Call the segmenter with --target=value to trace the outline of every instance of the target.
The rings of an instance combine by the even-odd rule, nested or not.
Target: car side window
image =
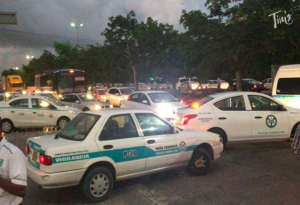
[[[245,107],[245,102],[243,96],[235,96],[237,97],[233,97],[222,100],[215,103],[214,102],[214,106],[221,110],[226,111],[230,110],[235,111],[239,111],[246,110]]]
[[[135,114],[138,120],[140,126],[145,137],[146,136],[150,136],[166,134],[173,134],[173,127],[161,119],[157,116],[150,113],[137,113]]]
[[[33,98],[31,99],[32,107],[32,108],[47,109],[55,109],[57,108],[50,103],[44,100],[40,99]]]
[[[130,95],[128,99],[128,101],[140,102],[139,101],[140,93],[135,93],[131,95]]]
[[[21,100],[16,100],[8,104],[12,107],[15,107],[28,108],[28,99],[19,99]]]
[[[108,119],[99,137],[99,140],[102,141],[110,140],[123,139],[130,138],[139,137],[135,124],[130,114],[121,114],[123,115],[118,115],[112,116]]]
[[[67,95],[63,96],[60,100],[60,101],[65,102],[70,102],[70,96]]]
[[[145,104],[150,105],[150,104],[149,100],[145,94],[141,94],[140,99],[140,103],[141,103]],[[144,100],[146,103],[143,103]]]
[[[110,94],[115,94],[115,89],[111,89],[107,92]]]
[[[259,111],[271,111],[280,110],[280,105],[272,100],[262,96],[254,95],[250,95],[248,96],[251,107],[252,110]]]

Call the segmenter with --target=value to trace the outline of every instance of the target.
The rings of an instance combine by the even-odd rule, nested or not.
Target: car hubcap
[[[62,128],[67,124],[67,120],[63,119],[61,121],[60,119],[59,126],[61,128]]]
[[[205,161],[206,163],[206,161],[202,155],[201,157],[194,162],[195,167],[198,169],[202,168],[206,168]]]
[[[2,125],[2,130],[5,132],[9,132],[11,129],[11,124],[7,122],[4,122]]]
[[[98,197],[100,197],[104,195],[107,191],[109,187],[109,181],[107,176],[103,174],[97,174],[99,175],[95,175],[91,181],[90,186],[90,190],[93,196]]]

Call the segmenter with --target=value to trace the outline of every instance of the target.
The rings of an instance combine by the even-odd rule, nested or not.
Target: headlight
[[[27,93],[26,89],[25,91],[24,89],[22,92],[23,95],[26,95]]]
[[[109,105],[111,109],[112,107],[113,109],[113,105]]]
[[[101,106],[97,105],[96,105],[92,108],[95,110],[100,110],[101,108]]]

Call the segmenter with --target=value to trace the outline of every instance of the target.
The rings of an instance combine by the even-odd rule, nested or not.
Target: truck
[[[1,77],[1,81],[2,89],[6,91],[7,92],[22,92],[24,88],[24,84],[20,75],[6,75],[8,76],[3,76]]]

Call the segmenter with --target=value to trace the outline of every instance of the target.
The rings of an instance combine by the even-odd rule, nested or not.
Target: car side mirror
[[[80,101],[76,100],[75,103],[80,104]]]
[[[147,100],[143,100],[142,103],[144,104],[148,104],[148,101]]]

